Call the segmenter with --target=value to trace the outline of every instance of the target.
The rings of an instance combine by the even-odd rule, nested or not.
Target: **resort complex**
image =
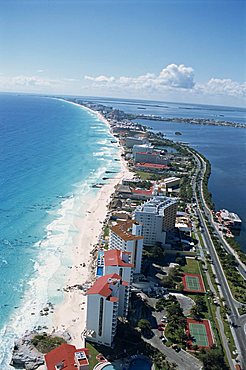
[[[96,182],[91,186],[98,189],[98,200],[87,210],[84,231],[86,245],[81,254],[77,254],[72,276],[65,289],[66,303],[60,311],[60,316],[68,316],[67,326],[60,324],[59,316],[50,334],[35,332],[30,337],[16,344],[12,363],[28,362],[20,359],[20,353],[27,351],[26,346],[31,345],[45,354],[44,359],[40,353],[38,358],[47,370],[77,369],[82,370],[120,369],[129,370],[156,370],[173,369],[192,370],[209,369],[207,365],[211,360],[220,364],[223,370],[240,365],[241,332],[235,330],[238,321],[232,321],[235,299],[237,300],[236,309],[244,313],[246,303],[243,291],[245,282],[234,266],[233,273],[228,268],[230,262],[243,268],[244,264],[229,243],[227,226],[232,230],[241,226],[241,221],[238,216],[225,210],[215,212],[206,205],[210,200],[205,184],[208,174],[208,163],[200,154],[181,143],[177,144],[164,138],[162,134],[149,131],[139,123],[133,123],[124,112],[77,99],[69,99],[74,104],[81,105],[91,113],[95,114],[108,125],[113,136],[111,143],[118,146],[120,156],[114,160],[120,161],[122,169],[121,175],[112,171],[107,171],[102,183]],[[92,239],[90,233],[97,222],[97,231]],[[42,310],[42,315],[49,312],[49,307]],[[238,278],[237,288],[234,283],[234,278]],[[221,267],[224,272],[220,274]]]

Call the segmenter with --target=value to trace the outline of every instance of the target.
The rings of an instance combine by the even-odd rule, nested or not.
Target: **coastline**
[[[86,213],[86,217],[73,225],[79,230],[79,235],[77,235],[74,241],[74,246],[72,252],[72,266],[65,286],[63,302],[56,306],[54,312],[52,319],[52,328],[49,329],[56,332],[68,332],[71,337],[71,344],[80,347],[84,345],[81,335],[85,327],[86,313],[86,299],[85,292],[96,277],[92,269],[93,259],[93,250],[99,239],[107,213],[107,207],[110,201],[110,196],[114,193],[115,187],[124,177],[132,177],[133,173],[129,171],[126,161],[121,157],[122,149],[119,146],[119,155],[121,167],[121,171],[114,178],[108,179],[109,183],[103,185],[97,194],[96,198],[88,200],[86,209],[82,211]],[[65,101],[88,111],[92,114],[95,115],[110,128],[110,124],[100,113],[76,103]],[[84,290],[78,288],[78,285],[84,287]]]

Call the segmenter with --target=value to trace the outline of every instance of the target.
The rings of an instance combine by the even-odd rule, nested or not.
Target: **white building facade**
[[[154,147],[150,144],[142,144],[138,145],[134,145],[132,149],[132,153],[135,160],[135,157],[136,153],[140,152],[144,152],[151,153],[154,151]]]
[[[164,246],[166,239],[166,232],[174,229],[175,225],[176,216],[177,210],[177,199],[165,197],[157,196],[137,207],[134,213],[134,219],[139,222],[143,224],[144,245],[149,246],[153,246],[159,243]]]
[[[119,222],[114,226],[110,227],[109,242],[109,249],[116,249],[120,250],[124,252],[131,252],[131,257],[130,261],[133,265],[133,273],[140,273],[141,271],[142,260],[143,242],[143,229],[142,224],[134,220],[125,221]]]
[[[113,274],[117,274],[121,277],[124,282],[127,282],[127,286],[125,283],[120,290],[119,295],[119,306],[118,315],[122,317],[127,317],[129,305],[130,289],[133,279],[133,270],[134,264],[130,263],[131,257],[131,253],[115,249],[111,249],[113,250],[108,250],[104,252],[104,275]]]
[[[123,281],[120,275],[114,273],[103,276],[96,280],[92,287],[87,292],[87,307],[86,328],[84,334],[88,340],[111,347],[116,332],[117,324],[117,318],[118,318],[120,309],[125,305],[120,302],[121,297],[125,298],[124,294],[127,283]]]
[[[148,163],[157,164],[168,165],[170,162],[170,156],[166,155],[161,155],[160,153],[156,152],[147,152],[141,151],[143,152],[136,152],[134,156],[135,162],[138,163]]]

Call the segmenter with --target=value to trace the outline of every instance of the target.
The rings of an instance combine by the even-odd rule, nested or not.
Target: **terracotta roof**
[[[109,301],[110,300],[112,302],[118,302],[119,300],[119,298],[115,297],[110,297]]]
[[[111,249],[113,250],[108,250],[104,252],[104,262],[105,266],[113,266],[130,267],[134,267],[134,265],[130,263],[124,262],[124,260],[122,260],[122,254],[126,254],[129,255],[129,253],[123,252],[119,250],[115,249]]]
[[[149,190],[143,189],[134,189],[133,188],[132,193],[142,195],[152,196],[153,192],[153,185]]]
[[[149,163],[137,163],[136,166],[142,168],[140,167],[149,168],[163,169],[167,169],[170,168],[166,165],[157,164]]]
[[[155,152],[151,152],[153,153],[147,152],[137,152],[136,154],[146,155],[147,153],[147,155],[156,156],[160,154],[161,153]]]
[[[113,274],[111,274],[105,275],[97,279],[91,288],[87,290],[86,294],[88,295],[93,294],[98,294],[102,296],[107,297],[111,296],[112,292],[112,291],[110,288],[110,284],[109,279],[114,279],[121,280],[121,276],[115,273]]]
[[[60,363],[63,363],[63,369],[67,370],[71,370],[78,369],[78,368],[75,364],[75,353],[82,352],[84,352],[86,356],[86,359],[80,359],[78,360],[80,365],[88,365],[88,349],[82,348],[84,349],[78,349],[73,345],[72,345],[65,343],[61,344],[61,345],[45,355],[45,360],[47,368],[47,370],[56,370],[56,365]]]
[[[135,240],[139,240],[143,239],[143,236],[139,236],[133,235],[131,231],[133,224],[139,224],[135,221],[133,220],[130,220],[126,221],[118,222],[117,225],[113,226],[110,228],[112,232],[113,232],[123,239],[125,241]]]

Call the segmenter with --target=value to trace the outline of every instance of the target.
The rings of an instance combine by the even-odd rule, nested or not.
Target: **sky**
[[[87,0],[0,0],[0,92],[16,92],[133,98],[196,103],[245,106],[246,96],[246,1],[237,0]]]

